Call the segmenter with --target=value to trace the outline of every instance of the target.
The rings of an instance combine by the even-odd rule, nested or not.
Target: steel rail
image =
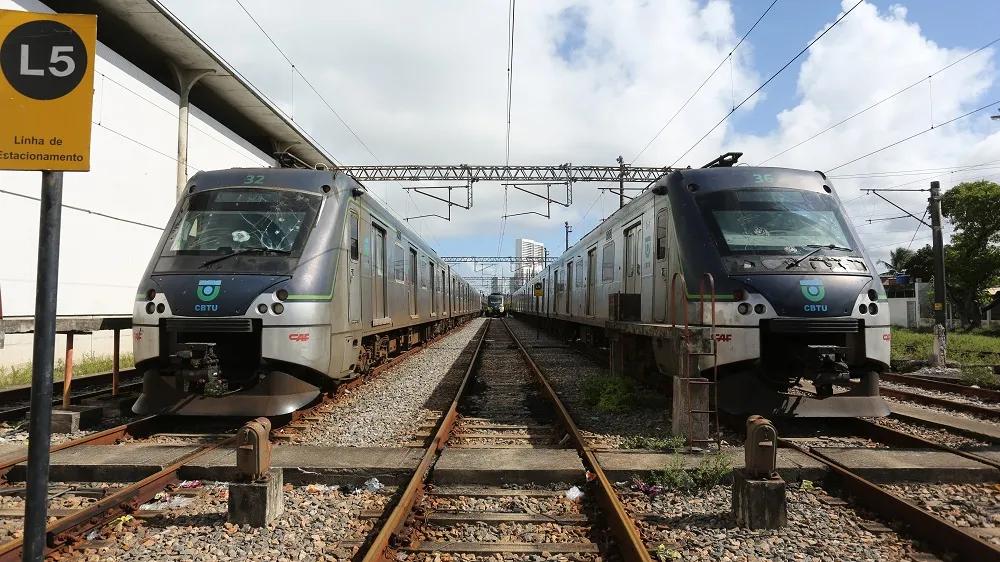
[[[509,326],[505,320],[501,320],[540,385],[556,409],[563,427],[570,434],[574,447],[583,459],[586,468],[594,475],[597,486],[597,500],[610,528],[616,539],[617,545],[624,561],[648,561],[652,560],[637,528],[629,516],[602,468],[595,454],[576,425],[572,417],[554,389]]]
[[[109,385],[108,392],[113,379],[113,372],[108,371],[95,374],[82,376],[76,375],[72,381],[72,389],[84,389],[97,385]],[[0,403],[23,401],[26,402],[30,400],[30,383],[11,387],[0,389]],[[135,376],[135,369],[121,369],[118,376],[123,379]],[[61,396],[63,389],[63,381],[54,381],[53,386],[53,394]]]
[[[838,482],[843,490],[857,503],[873,511],[888,520],[900,521],[910,526],[913,535],[935,546],[939,552],[953,552],[965,560],[972,562],[1000,559],[1000,548],[995,547],[971,533],[949,523],[945,520],[876,484],[861,477],[842,464],[812,449],[779,437],[780,446],[796,450],[825,465],[829,472]]]
[[[1000,419],[1000,409],[985,407],[946,399],[913,392],[899,390],[880,387],[878,392],[883,396],[890,397],[925,405],[941,407],[956,411],[997,420]]]
[[[424,481],[439,452],[445,447],[456,419],[460,400],[476,366],[492,320],[488,318],[482,327],[478,343],[454,398],[439,424],[418,465],[395,506],[372,541],[363,559],[364,562],[388,561],[395,560],[393,538],[404,525],[408,516],[422,495]]]
[[[18,406],[7,409],[0,410],[0,421],[4,421],[8,422],[15,421],[27,416],[30,411],[30,404],[25,404],[22,406]],[[84,399],[108,395],[110,396],[112,389],[109,387],[104,389],[83,391],[78,393],[74,392],[72,396],[72,402],[77,403]],[[128,391],[134,389],[141,389],[142,385],[142,380],[119,384],[119,391]],[[53,400],[53,407],[61,407],[62,401],[61,397]]]
[[[860,418],[852,418],[851,422],[863,433],[875,440],[887,444],[894,444],[899,446],[935,449],[952,454],[987,465],[1000,470],[1000,461],[994,460],[987,457],[932,441],[919,436],[892,428],[880,425],[872,421]]]
[[[883,381],[892,382],[920,388],[930,390],[953,393],[978,398],[983,400],[1000,402],[1000,391],[983,388],[976,388],[971,386],[913,375],[889,373],[884,373],[880,375]]]
[[[238,437],[234,435],[210,444],[204,445],[180,457],[163,469],[100,500],[94,504],[71,515],[57,519],[47,525],[45,550],[47,554],[71,543],[75,536],[105,524],[121,514],[135,510],[144,502],[152,498],[169,485],[178,482],[178,471],[189,462],[234,442]],[[17,539],[0,546],[0,562],[14,562],[20,560],[23,548],[23,539]]]

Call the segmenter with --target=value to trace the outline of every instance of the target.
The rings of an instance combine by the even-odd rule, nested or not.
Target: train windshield
[[[488,296],[488,304],[491,306],[495,306],[503,304],[503,295],[499,294],[492,294]]]
[[[836,199],[829,195],[799,190],[774,188],[768,189],[749,188],[708,193],[699,196],[697,200],[703,216],[715,234],[723,254],[752,254],[801,256],[816,251],[817,246],[836,246],[840,255],[858,255],[857,250],[845,251],[858,248],[851,235]]]
[[[172,226],[160,257],[167,258],[196,257],[184,260],[183,269],[221,262],[229,268],[237,266],[221,261],[230,257],[250,256],[280,258],[296,257],[300,254],[315,220],[322,201],[322,196],[294,191],[241,188],[227,188],[200,192],[186,199]]]

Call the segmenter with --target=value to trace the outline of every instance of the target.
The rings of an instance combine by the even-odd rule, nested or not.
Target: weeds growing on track
[[[685,445],[685,437],[678,435],[673,435],[665,437],[655,437],[639,435],[626,436],[618,447],[624,449],[644,449],[664,451],[676,451]]]
[[[111,355],[98,355],[90,353],[74,359],[73,378],[112,371],[113,359]],[[10,366],[0,366],[0,388],[26,384],[31,383],[32,369],[31,362]],[[60,381],[64,378],[65,368],[64,359],[59,359],[54,368],[53,381]],[[121,353],[120,368],[124,370],[134,366],[134,356],[130,353]]]
[[[625,377],[606,375],[591,375],[584,379],[582,388],[585,402],[601,411],[611,413],[624,413],[636,406],[636,387],[633,381]]]
[[[995,331],[961,332],[951,331],[948,336],[947,358],[949,363],[958,363],[961,367],[963,382],[988,387],[1000,387],[1000,380],[987,365],[1000,365],[1000,338]],[[910,360],[925,361],[931,356],[934,335],[926,331],[918,331],[896,328],[892,328],[891,357],[893,361],[905,361]]]
[[[680,455],[674,454],[667,466],[660,470],[652,473],[650,477],[650,483],[668,489],[688,491],[693,491],[710,488],[726,481],[730,475],[732,466],[729,457],[722,453],[715,453],[704,456],[697,467],[692,470],[686,469],[683,459]]]

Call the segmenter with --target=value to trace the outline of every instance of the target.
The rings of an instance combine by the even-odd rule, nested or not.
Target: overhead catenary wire
[[[758,18],[753,25],[749,28],[725,57],[721,59],[717,65],[671,116],[657,132],[631,160],[629,166],[633,165],[638,158],[649,148],[698,94],[703,88],[715,75],[726,61],[730,60],[731,82],[731,89],[734,90],[732,72],[732,56],[740,46],[774,6],[778,0],[773,0],[770,4]]]
[[[76,211],[85,213],[103,218],[162,231],[165,228],[145,223],[116,216],[93,210],[66,204],[62,204],[62,207]],[[40,202],[41,198],[11,191],[0,189],[0,193],[34,201]]]
[[[837,18],[830,26],[825,29],[787,62],[734,107],[690,147],[671,163],[669,167],[674,167],[677,163],[685,157],[705,139],[729,118],[735,112],[758,93],[800,57],[805,53],[816,43],[825,36],[859,6],[865,0],[859,0],[854,5]]]
[[[236,3],[281,56],[291,67],[293,74],[297,74],[322,103],[335,117],[351,135],[379,165],[384,165],[368,144],[346,120],[320,92],[308,78],[282,49],[240,0],[235,0]],[[370,192],[383,202],[390,211],[396,212],[387,197],[379,196],[373,191]],[[408,189],[404,191],[418,213],[423,213]],[[425,234],[431,237],[437,246],[441,245],[431,231],[425,231]],[[402,184],[395,182],[402,188]]]
[[[877,101],[805,139],[796,143],[761,161],[756,165],[762,165],[778,157],[807,143],[869,111],[913,88],[939,74],[983,51],[1000,41],[1000,36],[975,50],[933,72],[929,75],[918,80]]]
[[[506,110],[505,157],[505,165],[509,166],[510,160],[510,142],[512,115],[512,87],[515,29],[516,0],[509,0],[508,34],[507,75]],[[497,249],[497,256],[501,255],[508,212],[508,188],[504,186],[504,198],[502,214],[500,218],[500,230]]]
[[[937,125],[932,125],[927,128],[906,137],[899,139],[877,149],[857,157],[826,170],[826,174],[844,167],[901,144],[927,133],[938,129],[979,112],[990,108],[1000,102],[1000,100],[997,100],[973,110],[952,118],[944,122]]]

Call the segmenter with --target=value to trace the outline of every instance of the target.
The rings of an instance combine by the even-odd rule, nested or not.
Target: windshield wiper
[[[288,255],[292,252],[285,250],[253,247],[251,248],[242,248],[220,256],[207,260],[198,266],[199,268],[203,268],[207,266],[224,260],[233,257],[254,252],[266,252],[275,253],[283,255]]]
[[[809,257],[824,249],[835,250],[833,249],[849,252],[854,251],[851,248],[840,246],[834,244],[822,245],[809,244],[804,247],[813,248],[813,250],[793,261],[786,266],[786,269],[790,269],[796,266]]]

